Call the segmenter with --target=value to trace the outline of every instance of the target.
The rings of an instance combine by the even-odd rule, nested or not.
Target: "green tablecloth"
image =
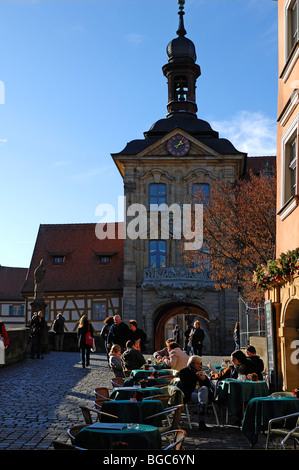
[[[77,435],[75,439],[75,445],[87,449],[112,449],[113,443],[120,442],[128,442],[128,449],[161,449],[161,435],[157,427],[149,425],[139,424],[139,429],[129,429],[126,423],[124,423],[124,428],[119,430],[115,429],[99,428],[99,426],[105,426],[105,423],[93,423],[95,424],[83,428]]]
[[[246,408],[241,430],[251,443],[254,446],[258,440],[258,434],[263,431],[267,430],[269,420],[275,418],[289,414],[299,412],[299,400],[294,397],[285,397],[275,395],[277,396],[271,396],[254,398],[250,400]],[[293,423],[287,423],[296,425],[296,417]],[[279,423],[280,428],[283,423]]]
[[[133,377],[137,377],[141,379],[144,378],[146,378],[153,374],[153,371],[151,370],[147,370],[139,369],[141,370],[136,369],[131,371],[131,376]],[[172,370],[170,369],[162,369],[157,371],[160,377],[161,376],[166,376],[173,375]]]
[[[119,421],[125,423],[143,423],[159,427],[162,426],[162,417],[157,417],[150,420],[144,421],[147,417],[155,414],[164,411],[164,406],[160,400],[147,400],[140,402],[132,402],[129,400],[115,400],[113,401],[107,401],[103,403],[101,411],[106,413],[115,415],[119,417]],[[111,421],[115,423],[115,420]]]
[[[218,403],[223,406],[227,407],[230,413],[235,416],[241,416],[243,409],[243,404],[249,402],[252,398],[265,396],[269,395],[269,390],[267,385],[265,381],[261,381],[255,382],[247,380],[243,381],[232,379],[226,379],[219,382],[217,386],[216,394],[218,398]]]
[[[114,389],[113,390],[110,396],[110,398],[111,398],[115,400],[128,400],[133,397],[137,390],[142,392],[144,397],[152,396],[161,394],[163,393],[160,388],[154,387],[148,387],[143,389],[131,387],[118,387]]]
[[[159,377],[155,378],[145,377],[144,380],[146,380],[148,384],[148,386],[162,385],[166,385],[170,382],[169,381],[167,378]],[[137,385],[141,379],[140,377],[135,377],[137,376],[126,379],[125,380],[123,384],[124,387],[128,386]]]

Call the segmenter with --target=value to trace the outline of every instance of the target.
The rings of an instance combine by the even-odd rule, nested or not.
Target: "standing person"
[[[235,325],[234,331],[233,333],[233,337],[235,345],[235,350],[239,350],[240,348],[240,324],[238,321]]]
[[[137,327],[137,323],[136,320],[130,320],[129,323],[129,325],[131,337],[132,340],[137,341],[139,340],[140,348],[141,352],[143,353],[145,349],[145,345],[147,338],[147,336],[145,332],[141,329]]]
[[[200,328],[200,323],[197,319],[194,323],[194,327],[191,332],[192,336],[192,346],[194,355],[196,355],[201,356],[202,354],[203,341],[205,336],[204,330]]]
[[[36,311],[33,316],[30,324],[31,330],[32,345],[31,352],[31,358],[34,359],[36,354],[37,359],[42,358],[43,360],[43,355],[42,355],[44,343],[46,323],[42,312],[40,310],[37,314]]]
[[[172,330],[172,336],[175,342],[179,344],[180,344],[180,336],[179,325],[178,324],[174,326],[176,327]]]
[[[180,380],[177,384],[184,394],[184,402],[198,403],[199,421],[199,430],[206,430],[208,429],[205,424],[205,416],[210,392],[209,391],[211,386],[209,378],[201,372],[202,364],[201,357],[194,355],[189,358],[187,367],[180,370],[179,374]]]
[[[64,330],[64,327],[65,319],[61,313],[58,313],[55,320],[53,324],[53,330],[55,334],[55,350],[58,351],[63,351]]]
[[[84,315],[80,318],[79,323],[79,325],[77,330],[78,346],[81,352],[82,363],[82,367],[85,368],[85,366],[89,366],[90,362],[90,354],[91,346],[87,344],[86,339],[86,335],[89,331],[92,337],[94,337],[94,331],[93,327],[89,321],[88,320],[86,315]]]
[[[6,330],[5,325],[1,319],[0,322],[0,340],[4,341],[3,342],[4,347],[7,348],[9,344],[9,338]]]
[[[185,346],[184,348],[187,355],[189,356],[191,349],[191,345],[188,344],[190,343],[191,344],[190,337],[192,329],[191,325],[189,324],[187,327],[187,328],[184,333],[185,339]]]
[[[127,325],[123,322],[122,321],[120,316],[116,314],[113,318],[114,322],[111,327],[108,334],[107,341],[107,346],[109,351],[113,344],[117,344],[121,347],[122,351],[125,349],[126,343],[130,338],[130,331],[128,325]]]
[[[109,349],[107,343],[108,334],[111,326],[114,324],[113,316],[108,316],[104,321],[104,325],[102,328],[100,332],[100,336],[103,338],[107,355],[108,363],[109,361]]]

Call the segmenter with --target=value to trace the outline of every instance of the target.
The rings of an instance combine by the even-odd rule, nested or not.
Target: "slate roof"
[[[30,266],[27,277],[22,289],[23,294],[34,293],[34,271],[42,258],[46,264],[45,285],[45,292],[64,292],[121,290],[123,285],[123,239],[117,239],[118,231],[124,228],[122,223],[115,223],[116,233],[115,239],[108,239],[102,240],[98,239],[95,232],[96,224],[77,224],[40,225]],[[111,263],[107,265],[100,264],[100,255],[111,255]],[[65,256],[63,265],[54,265],[53,256]]]
[[[25,301],[21,293],[21,289],[24,283],[28,269],[26,268],[10,267],[0,266],[0,301]]]
[[[218,132],[213,130],[208,122],[197,118],[197,117],[189,113],[176,113],[167,118],[161,119],[154,123],[148,131],[144,133],[144,139],[138,139],[128,142],[126,146],[119,154],[136,154],[148,147],[165,135],[177,128],[179,128],[185,131],[204,144],[221,154],[246,155],[245,153],[237,150],[229,140],[223,138],[219,138]]]

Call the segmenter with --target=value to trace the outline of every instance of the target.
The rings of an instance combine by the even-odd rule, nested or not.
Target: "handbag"
[[[88,331],[85,335],[85,341],[86,345],[91,347],[92,349],[93,345],[93,338],[90,333],[90,328],[88,325]]]

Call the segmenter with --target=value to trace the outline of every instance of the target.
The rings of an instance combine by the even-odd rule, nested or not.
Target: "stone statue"
[[[45,276],[46,268],[43,259],[41,259],[39,266],[35,269],[34,274],[35,283],[34,290],[34,300],[43,300]]]

